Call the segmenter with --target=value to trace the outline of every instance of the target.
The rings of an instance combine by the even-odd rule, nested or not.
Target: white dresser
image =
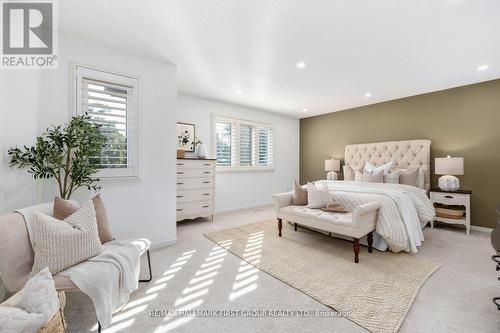
[[[177,216],[176,220],[179,221],[186,219],[193,219],[197,217],[204,217],[209,216],[213,219],[214,210],[215,172],[215,164],[216,160],[208,159],[187,159],[177,159]]]

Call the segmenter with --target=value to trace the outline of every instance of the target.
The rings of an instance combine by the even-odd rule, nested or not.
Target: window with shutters
[[[266,124],[245,120],[214,115],[212,115],[213,142],[212,146],[213,152],[217,159],[217,171],[272,170],[274,167],[274,126],[270,124]]]
[[[106,141],[100,156],[92,156],[90,161],[99,168],[99,177],[134,177],[138,175],[137,160],[137,78],[95,69],[79,65],[75,65],[76,85],[76,96],[75,101],[77,114],[87,113],[106,138]]]

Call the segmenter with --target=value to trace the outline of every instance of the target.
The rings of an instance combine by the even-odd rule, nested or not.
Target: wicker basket
[[[37,333],[65,333],[66,323],[64,317],[64,310],[66,299],[64,292],[59,292],[60,306],[59,310],[53,318],[41,328],[39,329]]]
[[[177,149],[177,158],[185,158],[185,150],[183,149]]]
[[[438,217],[446,218],[451,219],[461,219],[465,214],[465,210],[463,209],[453,209],[441,207],[436,207],[435,210]]]

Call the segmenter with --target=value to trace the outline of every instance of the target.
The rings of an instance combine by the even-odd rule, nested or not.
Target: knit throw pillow
[[[102,252],[102,247],[97,228],[96,215],[92,201],[90,200],[74,213],[62,221],[48,215],[37,212],[34,217],[33,230],[34,263],[31,274],[35,274],[47,266],[52,274],[56,274],[70,267],[97,255]]]
[[[307,187],[308,198],[308,202],[307,207],[310,208],[324,208],[328,204],[332,202],[332,196],[328,189],[327,184],[318,184],[317,186],[313,184],[308,184]]]

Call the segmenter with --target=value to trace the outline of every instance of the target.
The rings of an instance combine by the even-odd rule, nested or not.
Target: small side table
[[[431,227],[432,229],[435,221],[437,221],[449,224],[458,224],[465,225],[466,229],[466,234],[469,235],[470,233],[470,210],[470,197],[473,191],[467,190],[459,190],[454,192],[444,191],[438,188],[432,188],[430,191],[430,199],[433,205],[436,203],[447,205],[457,205],[464,206],[465,210],[465,216],[459,219],[454,219],[439,217],[437,215],[431,223]]]

